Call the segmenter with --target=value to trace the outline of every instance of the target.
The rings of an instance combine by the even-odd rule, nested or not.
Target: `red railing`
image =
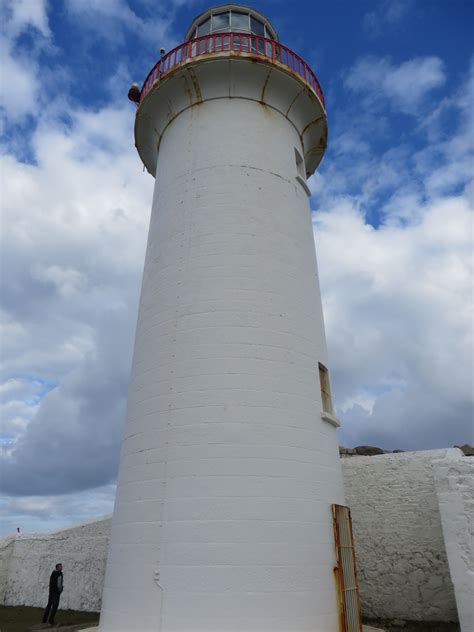
[[[324,96],[318,80],[309,66],[301,58],[288,48],[280,43],[270,39],[246,33],[218,33],[204,36],[184,42],[165,55],[157,62],[148,75],[141,90],[140,101],[144,98],[155,82],[176,67],[196,57],[230,51],[264,57],[274,62],[278,62],[300,76],[314,91],[324,107]]]

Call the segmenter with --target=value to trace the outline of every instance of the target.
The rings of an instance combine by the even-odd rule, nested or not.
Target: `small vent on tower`
[[[297,149],[295,147],[295,158],[297,171],[297,175],[306,180],[305,168],[304,161],[301,155]]]
[[[300,184],[304,190],[308,197],[312,194],[311,193],[307,183],[305,165],[304,160],[302,156],[298,150],[294,148],[295,155],[296,169],[297,173],[296,174],[296,179]]]

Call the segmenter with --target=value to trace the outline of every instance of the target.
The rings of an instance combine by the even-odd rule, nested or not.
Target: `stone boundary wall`
[[[471,600],[470,588],[474,571],[473,557],[469,535],[472,524],[472,478],[474,458],[465,457],[456,449],[384,454],[379,456],[356,456],[342,460],[347,503],[351,508],[364,616],[372,618],[429,621],[458,621],[455,594],[463,632],[471,630],[469,619]],[[111,520],[107,518],[48,534],[14,535],[0,540],[0,603],[7,605],[45,606],[49,576],[56,562],[64,563],[65,588],[60,608],[99,612],[105,567],[105,561]]]
[[[471,632],[474,628],[474,609],[472,604],[474,595],[474,551],[473,546],[474,524],[474,457],[454,460],[447,458],[434,463],[433,470],[442,526],[451,576],[454,584],[459,620],[462,632]]]
[[[15,542],[15,536],[8,536],[0,541],[0,595],[1,599],[0,603],[6,603],[6,597],[8,593],[8,576],[11,565],[11,558],[13,553]]]
[[[0,572],[1,604],[6,605],[22,605],[46,607],[48,596],[49,577],[56,563],[61,562],[64,566],[64,589],[60,603],[60,608],[82,611],[99,611],[101,600],[108,540],[111,520],[109,518],[91,522],[67,529],[44,534],[22,534],[3,539],[0,543]]]
[[[465,458],[458,449],[419,452],[391,453],[378,456],[360,456],[342,459],[346,500],[351,509],[363,614],[371,618],[403,619],[437,621],[457,621],[457,610],[444,541],[433,475],[433,463],[451,454],[456,458]]]

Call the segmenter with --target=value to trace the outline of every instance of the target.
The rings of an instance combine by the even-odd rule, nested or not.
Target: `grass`
[[[38,626],[41,622],[43,614],[43,609],[23,606],[10,607],[6,606],[0,606],[0,632],[25,632],[33,626]],[[424,623],[406,622],[395,625],[388,621],[370,621],[365,622],[376,627],[380,627],[390,632],[459,632],[459,624],[428,622]],[[79,624],[88,624],[92,626],[98,624],[99,613],[93,612],[82,612],[59,609],[55,618],[59,630]]]
[[[11,606],[0,606],[0,628],[1,632],[26,632],[30,627],[41,623],[44,609],[31,607],[21,606],[9,607]],[[70,625],[88,623],[92,625],[97,624],[99,617],[99,613],[91,612],[81,612],[69,610],[63,610],[59,609],[55,617],[56,627],[62,628]]]

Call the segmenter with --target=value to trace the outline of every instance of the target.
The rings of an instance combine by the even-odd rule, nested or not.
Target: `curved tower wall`
[[[176,103],[186,98],[185,73],[168,79],[170,114],[160,133],[155,190],[144,272],[128,406],[101,615],[100,632],[140,631],[221,632],[309,631],[336,632],[339,624],[333,568],[335,563],[331,503],[344,503],[335,427],[322,419],[318,363],[328,364],[308,197],[294,156],[305,154],[301,132],[275,100],[262,103],[248,95],[229,99],[227,83],[201,65],[200,99],[180,109]],[[142,116],[163,105],[164,87],[154,105],[141,106]],[[137,138],[155,134],[158,126],[149,122],[150,130],[137,132]],[[279,96],[277,76],[273,87],[276,97],[292,99],[291,93]],[[257,75],[265,78],[268,68]],[[246,61],[239,72],[250,66]]]

